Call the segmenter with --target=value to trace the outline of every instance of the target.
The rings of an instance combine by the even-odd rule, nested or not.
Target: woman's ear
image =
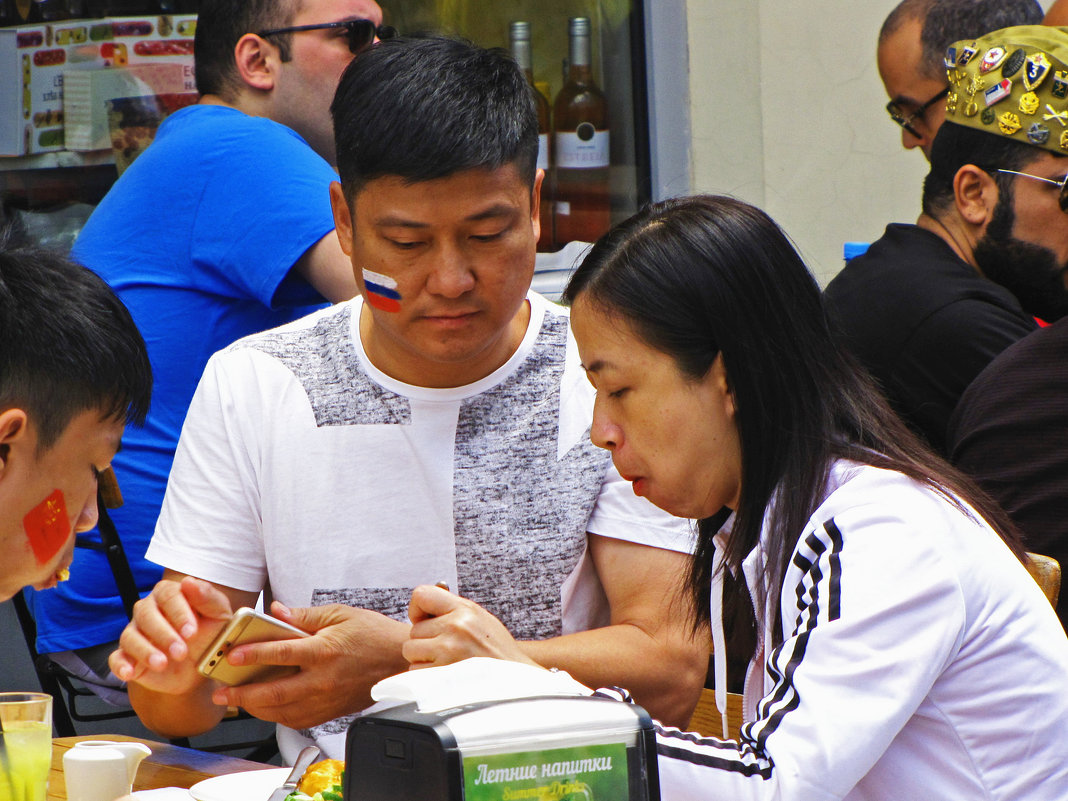
[[[955,205],[962,219],[971,225],[982,228],[991,220],[999,198],[999,190],[996,180],[986,171],[974,165],[966,164],[959,169],[954,177],[953,185]]]
[[[735,400],[733,396],[733,389],[726,370],[722,351],[720,351],[715,358],[710,370],[711,377],[717,390],[723,396],[726,406],[726,410],[732,417],[736,410]]]

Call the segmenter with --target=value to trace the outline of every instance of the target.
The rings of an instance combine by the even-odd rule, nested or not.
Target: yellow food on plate
[[[298,790],[309,796],[314,796],[318,793],[335,793],[340,797],[343,776],[345,764],[343,760],[327,759],[311,764],[303,775],[298,785]]]

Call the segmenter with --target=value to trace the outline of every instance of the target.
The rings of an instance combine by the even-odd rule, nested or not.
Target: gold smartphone
[[[237,610],[224,629],[201,656],[196,667],[201,674],[229,685],[237,685],[258,681],[264,681],[295,673],[300,669],[295,666],[261,664],[251,665],[232,665],[226,657],[231,648],[244,644],[308,637],[308,633],[282,621],[247,607],[242,607]]]

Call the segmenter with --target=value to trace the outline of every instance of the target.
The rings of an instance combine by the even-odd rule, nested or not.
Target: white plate
[[[189,789],[189,794],[197,801],[266,801],[270,794],[284,782],[291,769],[286,767],[272,769],[256,770],[223,775],[203,780]]]

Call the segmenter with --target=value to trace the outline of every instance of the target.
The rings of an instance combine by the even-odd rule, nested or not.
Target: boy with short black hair
[[[6,600],[28,584],[42,590],[65,578],[73,556],[74,534],[92,528],[97,520],[97,478],[117,452],[125,422],[143,423],[149,407],[152,377],[144,342],[125,307],[98,276],[57,253],[27,244],[11,226],[0,232],[0,511],[0,550],[4,555],[0,579],[0,600]]]

